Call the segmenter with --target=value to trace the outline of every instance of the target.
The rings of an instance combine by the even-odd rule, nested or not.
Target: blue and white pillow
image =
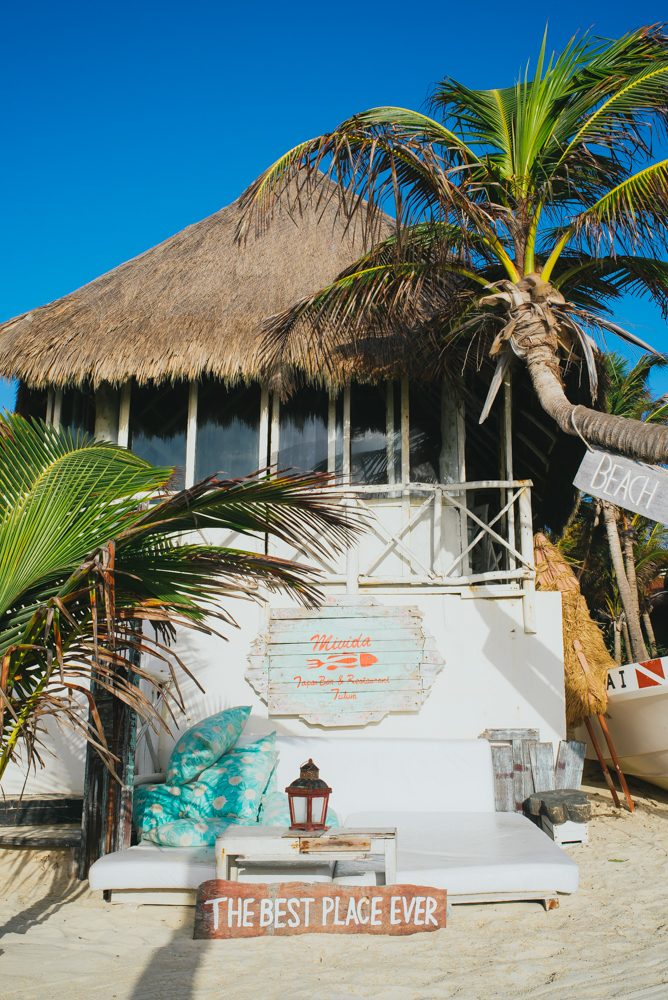
[[[180,818],[185,808],[185,802],[190,796],[190,789],[186,786],[174,786],[163,784],[157,785],[143,785],[134,789],[133,800],[133,820],[137,830],[143,833],[158,826]]]
[[[179,819],[156,827],[144,833],[141,840],[170,847],[183,848],[214,845],[216,840],[233,822],[229,820],[213,819]]]
[[[209,768],[236,743],[250,714],[250,705],[229,709],[207,718],[191,728],[178,739],[169,760],[166,775],[166,783],[173,785],[183,785],[196,779],[200,773]]]
[[[192,795],[184,813],[190,818],[211,817],[236,819],[239,824],[251,824],[256,822],[262,798],[276,764],[275,732],[246,746],[234,749],[219,759],[215,765],[200,773],[196,782],[189,786]]]

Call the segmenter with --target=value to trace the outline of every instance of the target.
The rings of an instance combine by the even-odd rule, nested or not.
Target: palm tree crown
[[[506,370],[516,356],[525,362],[541,404],[565,432],[651,462],[668,460],[668,430],[570,403],[563,388],[563,366],[577,357],[586,363],[592,404],[598,396],[597,350],[591,332],[612,332],[646,349],[653,350],[612,320],[611,304],[627,291],[650,296],[666,314],[668,307],[668,265],[664,259],[668,221],[668,160],[652,161],[651,136],[664,130],[668,105],[668,39],[660,26],[639,29],[616,41],[585,39],[571,42],[562,55],[546,60],[544,40],[534,75],[504,89],[476,92],[447,77],[433,89],[431,115],[384,106],[352,117],[330,133],[305,142],[286,153],[245,193],[246,215],[238,236],[244,239],[253,221],[261,233],[279,202],[296,211],[305,198],[333,197],[318,181],[323,168],[335,179],[342,212],[368,236],[370,251],[328,286],[267,322],[265,352],[267,373],[276,380],[290,378],[290,366],[308,368],[308,355],[316,344],[334,382],[342,358],[357,356],[370,339],[387,358],[403,343],[417,373],[445,366],[448,354],[477,338],[497,362],[481,421],[486,417]],[[392,235],[379,241],[381,210],[393,203],[395,219]]]

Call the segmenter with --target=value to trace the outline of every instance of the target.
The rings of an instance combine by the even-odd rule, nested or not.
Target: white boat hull
[[[612,740],[623,771],[668,790],[668,657],[626,666],[609,671],[608,686],[609,705],[606,719]],[[592,724],[607,764],[612,765],[610,754],[597,722],[593,720]],[[597,759],[586,730],[583,726],[578,732],[578,737],[587,743],[587,759]]]

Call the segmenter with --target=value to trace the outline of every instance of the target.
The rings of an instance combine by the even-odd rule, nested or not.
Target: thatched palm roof
[[[262,321],[323,286],[364,252],[359,230],[347,229],[334,197],[316,205],[312,202],[299,213],[277,215],[264,236],[250,235],[240,243],[235,237],[242,211],[237,201],[68,295],[0,325],[0,375],[36,388],[106,382],[117,385],[133,375],[138,382],[191,379],[208,374],[230,381],[259,376],[257,349]]]

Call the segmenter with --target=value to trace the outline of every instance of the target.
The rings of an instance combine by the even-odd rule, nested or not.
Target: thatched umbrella
[[[537,574],[537,590],[561,591],[567,726],[578,727],[589,715],[603,713],[607,710],[607,680],[608,670],[616,666],[605,645],[600,628],[592,620],[578,581],[562,553],[542,534],[536,534],[534,541],[535,558]],[[585,660],[578,656],[578,642]]]

